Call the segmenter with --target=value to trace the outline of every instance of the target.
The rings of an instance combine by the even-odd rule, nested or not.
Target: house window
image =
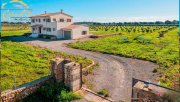
[[[47,19],[43,19],[44,23],[46,20]]]
[[[34,23],[35,21],[35,19],[33,19],[30,21]]]
[[[41,19],[39,19],[39,22],[41,22]]]
[[[36,19],[36,22],[38,22],[38,19]]]
[[[67,22],[71,22],[71,19],[67,19]]]
[[[51,32],[51,28],[47,28],[47,31],[50,32]]]
[[[57,29],[53,28],[53,32],[54,31]]]
[[[43,28],[43,30],[46,30],[46,28]]]
[[[54,17],[53,21],[56,22],[56,19]]]
[[[50,19],[46,19],[46,22],[51,22],[51,20]]]
[[[31,28],[33,29],[34,32],[35,30],[35,28]]]
[[[82,35],[86,35],[87,33],[87,31],[82,31]]]
[[[60,19],[60,22],[64,22],[64,19]]]

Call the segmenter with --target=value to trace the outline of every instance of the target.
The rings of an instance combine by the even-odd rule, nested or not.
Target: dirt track
[[[94,90],[97,91],[103,88],[108,89],[110,92],[110,96],[112,99],[117,101],[122,100],[129,102],[131,97],[132,81],[132,77],[138,78],[143,80],[147,80],[153,82],[155,82],[154,77],[152,72],[154,68],[158,67],[156,64],[146,61],[139,60],[130,58],[126,58],[112,55],[105,54],[94,52],[86,51],[77,49],[69,48],[64,45],[64,43],[69,43],[78,41],[76,40],[47,41],[49,40],[36,39],[25,37],[15,37],[17,38],[12,38],[12,40],[19,41],[25,43],[30,43],[35,46],[39,46],[48,48],[52,50],[64,52],[69,54],[81,56],[89,58],[99,63],[99,67],[95,70],[93,75],[89,75],[88,78],[91,82],[95,85]],[[79,41],[89,40],[87,39],[83,39]]]

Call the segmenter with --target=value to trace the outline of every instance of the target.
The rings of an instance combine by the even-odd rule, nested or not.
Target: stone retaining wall
[[[51,76],[47,76],[39,79],[26,84],[24,84],[20,86],[13,90],[8,90],[1,93],[1,102],[14,102],[18,100],[20,100],[37,91],[40,87],[42,85],[47,81],[51,79]]]

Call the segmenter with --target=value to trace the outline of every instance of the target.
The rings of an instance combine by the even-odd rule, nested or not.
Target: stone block
[[[64,82],[66,86],[70,88],[70,90],[75,91],[79,90],[81,87],[81,83],[82,85],[81,80],[81,76],[82,72],[81,74],[81,68],[80,64],[78,64],[74,62],[70,62],[70,63],[65,64],[64,69]]]
[[[50,71],[51,69],[51,74],[55,79],[56,81],[61,82],[63,79],[63,71],[64,73],[63,69],[64,63],[64,59],[56,58],[57,59],[53,59],[51,62],[51,64]]]

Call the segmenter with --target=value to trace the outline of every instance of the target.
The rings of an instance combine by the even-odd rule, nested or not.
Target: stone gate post
[[[58,82],[59,82],[63,81],[64,77],[64,67],[63,69],[64,65],[64,59],[58,58],[54,59],[51,61],[51,67],[50,68],[52,77]]]
[[[65,64],[64,69],[64,82],[66,86],[70,88],[70,90],[75,91],[79,90],[80,88],[81,90],[82,82],[82,74],[81,76],[82,72],[82,68],[80,64],[74,62],[70,62],[70,63]]]

